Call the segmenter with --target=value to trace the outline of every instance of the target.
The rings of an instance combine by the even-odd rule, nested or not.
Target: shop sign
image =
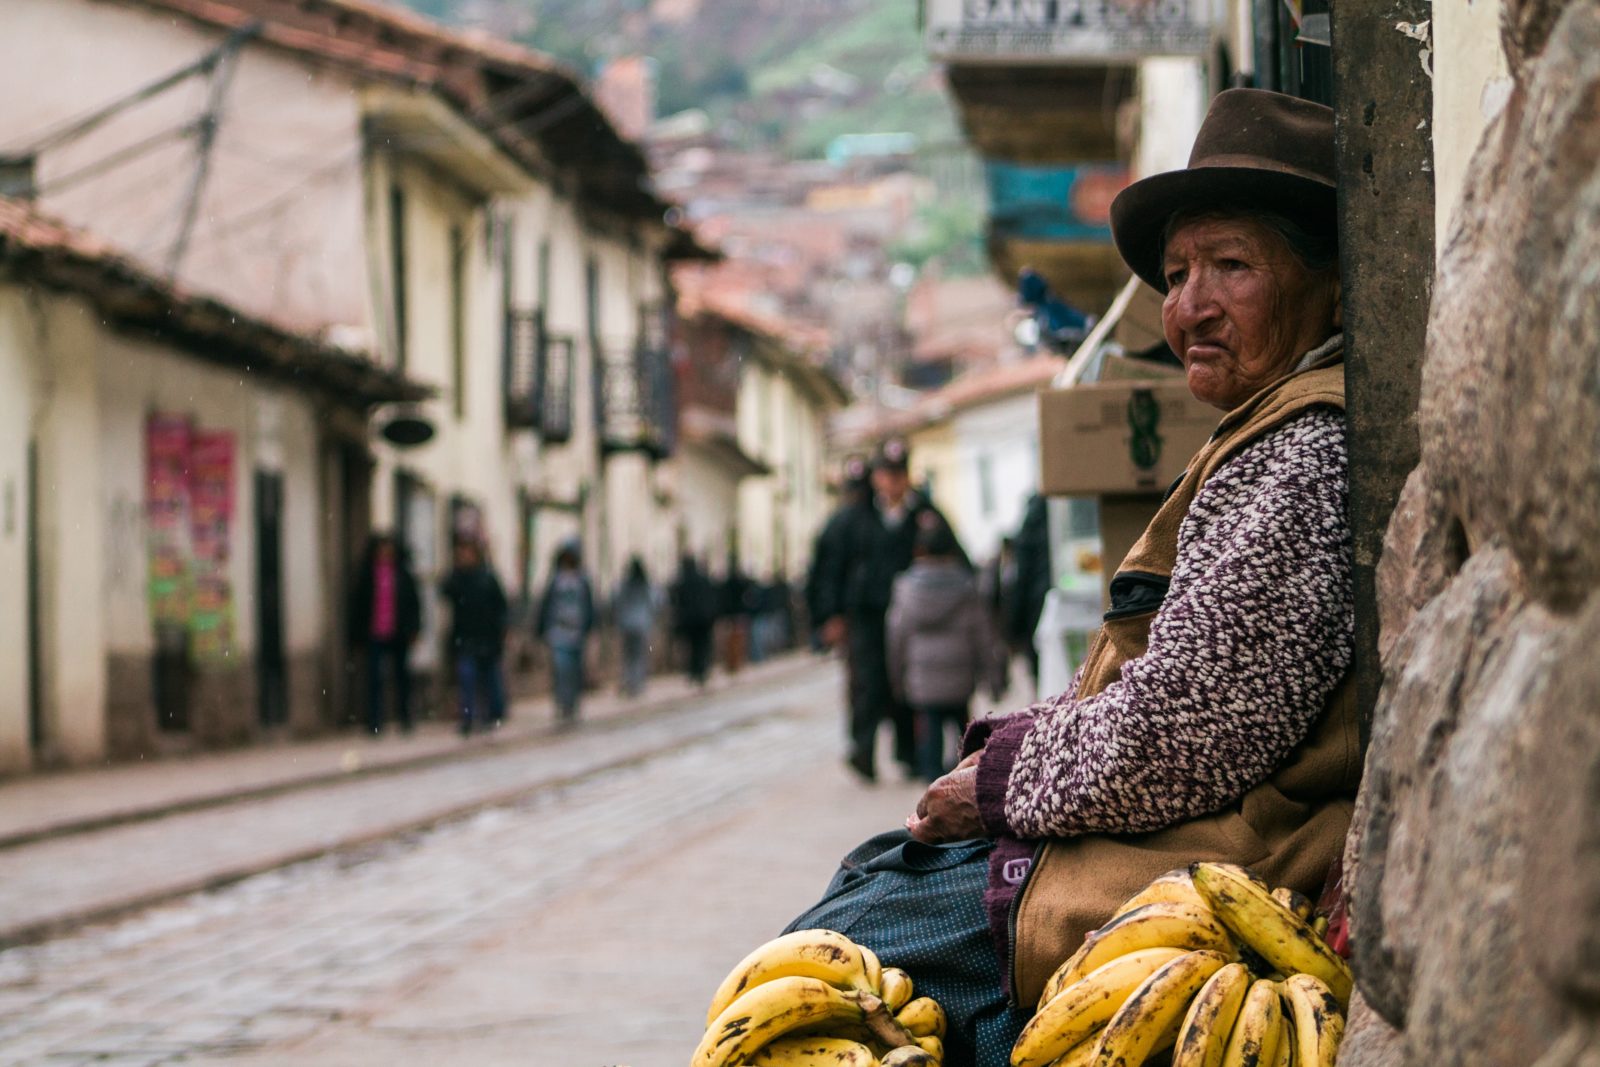
[[[1089,65],[1134,61],[1154,55],[1201,55],[1209,49],[1218,19],[1215,0],[925,0],[925,47],[931,58],[955,62],[1046,63],[1077,62]]]

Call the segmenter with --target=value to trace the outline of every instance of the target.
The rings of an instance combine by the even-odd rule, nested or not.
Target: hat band
[[[1335,187],[1335,180],[1325,174],[1251,154],[1217,154],[1190,161],[1189,170],[1212,168],[1237,168],[1283,174],[1301,178],[1326,186],[1331,190]]]

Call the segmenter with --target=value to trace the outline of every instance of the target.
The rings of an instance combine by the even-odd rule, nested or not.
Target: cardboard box
[[[1194,453],[1207,441],[1223,413],[1193,398],[1182,377],[1168,380],[1099,382],[1040,392],[1041,490],[1045,495],[1091,495],[1163,492],[1186,468]]]

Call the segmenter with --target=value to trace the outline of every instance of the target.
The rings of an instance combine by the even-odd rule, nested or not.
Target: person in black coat
[[[453,610],[450,643],[458,684],[460,713],[459,730],[466,737],[478,722],[478,697],[481,691],[488,701],[486,728],[496,728],[504,721],[507,701],[501,660],[506,633],[508,606],[502,587],[485,558],[483,548],[478,542],[467,540],[455,545],[455,567],[440,586],[441,595]]]
[[[1043,496],[1036,493],[1029,498],[1015,541],[1015,584],[1007,608],[1006,630],[1012,646],[1026,655],[1033,682],[1037,687],[1039,671],[1039,654],[1035,638],[1035,633],[1052,583],[1047,504]]]
[[[714,626],[719,612],[717,589],[692,555],[683,555],[678,574],[669,591],[673,627],[676,634],[687,645],[687,674],[692,683],[702,687],[706,684],[712,660]]]
[[[367,665],[367,728],[374,736],[381,732],[386,718],[385,679],[392,680],[395,719],[405,733],[413,728],[410,700],[409,651],[421,630],[421,609],[419,591],[405,550],[391,534],[377,533],[369,539],[350,594],[347,614],[348,636],[352,648],[363,648]]]
[[[818,555],[815,594],[821,637],[826,645],[846,648],[849,689],[851,751],[847,762],[866,782],[876,779],[874,747],[879,726],[887,718],[894,726],[894,755],[910,775],[915,774],[915,741],[913,717],[908,707],[894,699],[889,683],[885,623],[894,579],[911,565],[917,531],[941,525],[948,529],[948,521],[924,494],[912,489],[908,469],[909,450],[903,441],[891,437],[875,454],[871,468],[871,495],[859,503],[846,505],[834,516],[824,534],[832,543]],[[970,571],[971,563],[958,544],[953,555]]]

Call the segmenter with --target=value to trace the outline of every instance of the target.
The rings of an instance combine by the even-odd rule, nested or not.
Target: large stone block
[[[1349,855],[1358,979],[1364,995],[1384,1022],[1364,1021],[1339,1061],[1364,1067],[1449,1064],[1592,1064],[1600,1054],[1600,658],[1600,300],[1600,3],[1511,2],[1504,30],[1515,87],[1474,157],[1457,223],[1442,254],[1431,313],[1419,423],[1423,454],[1391,522],[1377,581],[1383,625],[1384,680]]]

